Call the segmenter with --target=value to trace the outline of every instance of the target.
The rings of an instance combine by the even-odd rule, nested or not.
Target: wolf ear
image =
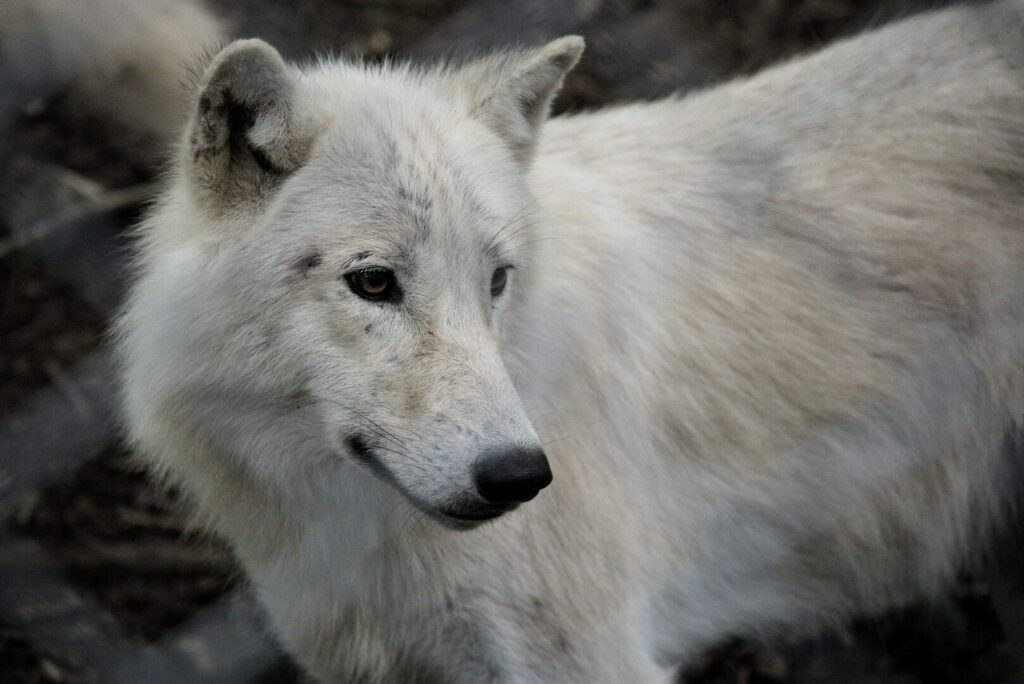
[[[525,163],[531,159],[539,128],[548,115],[551,103],[560,88],[566,74],[578,61],[584,48],[584,40],[578,36],[565,36],[539,48],[481,59],[462,68],[456,74],[456,85],[469,93],[473,115],[480,119],[507,142],[517,159]]]
[[[202,75],[196,110],[192,120],[188,142],[194,176],[200,186],[224,201],[235,202],[255,199],[279,179],[298,168],[306,159],[316,131],[315,120],[311,112],[298,101],[294,76],[277,51],[260,39],[234,41],[219,52]]]

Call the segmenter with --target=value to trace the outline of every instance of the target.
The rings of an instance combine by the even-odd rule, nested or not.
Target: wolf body
[[[232,43],[212,61],[196,90],[195,111],[164,194],[140,230],[137,276],[120,325],[127,423],[145,462],[189,495],[203,524],[230,541],[287,649],[321,681],[664,682],[696,652],[728,634],[818,627],[932,590],[967,560],[1013,500],[1021,458],[1011,449],[1024,406],[1024,1],[952,9],[914,18],[707,92],[544,121],[551,97],[583,48],[578,37],[449,68],[368,67],[336,61],[296,69],[259,40]]]

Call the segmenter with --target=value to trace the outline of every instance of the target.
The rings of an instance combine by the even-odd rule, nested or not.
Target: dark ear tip
[[[224,78],[233,79],[246,76],[255,77],[262,75],[286,72],[287,67],[279,52],[271,45],[257,38],[235,40],[223,48],[216,54],[206,70],[203,81],[206,86]]]
[[[236,58],[241,56],[246,59],[264,57],[283,61],[278,51],[270,44],[259,38],[249,38],[247,39],[236,39],[222,48],[214,58],[213,63]]]

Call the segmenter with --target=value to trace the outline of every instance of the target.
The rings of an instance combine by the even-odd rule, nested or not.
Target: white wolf
[[[231,43],[206,68],[166,192],[142,227],[136,281],[120,325],[128,424],[149,465],[188,492],[204,524],[231,542],[288,650],[323,681],[664,682],[695,652],[727,634],[817,625],[902,600],[949,577],[1011,502],[1021,458],[1005,447],[1024,416],[1024,6],[1018,0],[920,16],[706,93],[544,121],[553,94],[583,49],[576,37],[451,68],[367,67],[341,61],[296,68],[259,40]]]

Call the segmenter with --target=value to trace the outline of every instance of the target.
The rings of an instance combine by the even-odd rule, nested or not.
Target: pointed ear
[[[200,187],[226,202],[252,201],[275,185],[276,181],[298,168],[307,158],[317,127],[312,113],[296,96],[295,76],[276,50],[260,39],[234,41],[219,52],[202,75],[196,109],[192,119],[188,142],[193,175]]]
[[[578,36],[566,36],[535,49],[510,53],[482,59],[464,66],[455,74],[457,87],[469,94],[473,115],[481,120],[506,141],[517,158],[525,164],[531,159],[539,128],[548,115],[551,103],[559,89],[567,72],[578,62],[584,47],[584,40]]]

